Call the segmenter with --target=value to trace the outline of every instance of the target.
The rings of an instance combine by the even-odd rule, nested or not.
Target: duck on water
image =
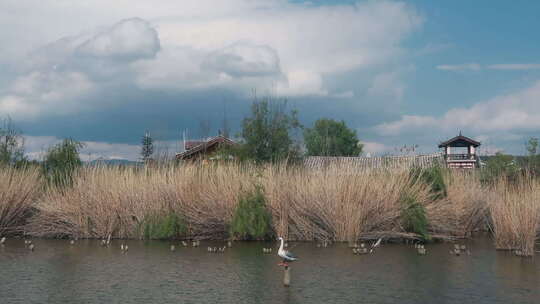
[[[293,254],[293,253],[289,251],[284,249],[284,241],[282,237],[277,238],[280,242],[280,246],[277,255],[283,259],[282,263],[281,263],[277,265],[288,267],[288,263],[291,262],[298,260],[298,257]]]

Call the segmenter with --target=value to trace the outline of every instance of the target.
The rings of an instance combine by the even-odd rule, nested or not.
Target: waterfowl
[[[232,242],[229,240],[227,243],[227,247],[231,248],[232,246]]]
[[[2,244],[2,246],[5,242],[6,241],[6,237],[2,237],[0,240],[0,244]]]
[[[284,241],[282,237],[277,238],[280,242],[280,246],[278,250],[278,256],[282,258],[283,260],[284,261],[278,265],[288,267],[288,262],[292,262],[298,260],[298,257],[296,256],[292,253],[284,249]]]
[[[30,243],[30,245],[28,247],[30,251],[34,251],[35,247],[35,245]]]
[[[102,239],[100,244],[102,245],[100,246],[106,246],[107,244],[105,239]]]
[[[175,249],[175,245],[171,245],[170,247],[170,251],[174,252],[176,248]]]
[[[424,246],[425,245],[419,245],[417,249],[419,255],[425,255],[427,252]]]
[[[382,238],[380,238],[374,243],[376,244],[373,244],[369,252],[371,253],[375,250],[374,249],[379,247],[382,241]]]
[[[188,243],[184,241],[182,241],[182,245],[185,247],[189,246],[188,245]]]
[[[76,242],[72,239],[71,241],[70,239],[70,245],[74,245],[75,243]]]

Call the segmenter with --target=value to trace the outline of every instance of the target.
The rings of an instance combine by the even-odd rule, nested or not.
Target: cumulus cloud
[[[248,42],[237,42],[231,45],[216,51],[208,55],[202,63],[202,67],[218,72],[222,72],[227,74],[232,77],[272,76],[280,73],[279,58],[276,50],[266,45],[258,45]]]
[[[119,22],[111,27],[104,30],[98,33],[77,47],[77,53],[83,55],[101,58],[110,58],[131,61],[144,58],[153,58],[160,48],[159,38],[156,30],[150,26],[148,22],[139,18],[131,18]]]
[[[81,105],[69,99],[73,99],[78,100],[82,96],[91,92],[94,87],[92,81],[88,79],[86,75],[77,72],[35,71],[25,75],[18,77],[13,83],[10,89],[10,94],[5,96],[0,96],[0,113],[7,113],[15,119],[25,120],[26,119],[33,119],[42,114],[55,115],[59,115],[73,113],[81,110]]]
[[[253,89],[274,91],[281,96],[323,96],[354,97],[353,87],[340,87],[337,91],[331,88],[325,79],[347,72],[390,63],[402,52],[401,41],[421,25],[422,19],[411,6],[395,1],[371,1],[348,5],[315,6],[308,4],[295,4],[280,0],[264,1],[231,0],[223,1],[166,1],[156,5],[120,1],[113,4],[99,0],[84,5],[74,2],[63,8],[65,15],[63,28],[58,26],[56,18],[58,2],[42,1],[38,6],[43,6],[43,16],[36,16],[22,3],[9,3],[9,10],[19,12],[19,18],[35,17],[31,23],[21,24],[4,13],[0,13],[11,26],[16,31],[44,28],[41,37],[53,37],[54,32],[61,34],[46,44],[33,49],[27,59],[10,61],[17,73],[7,88],[0,88],[0,109],[19,119],[45,118],[51,115],[71,114],[88,109],[99,109],[106,105],[101,96],[112,91],[117,95],[135,90],[166,91],[175,94],[196,90],[200,91],[218,89],[227,90],[244,97]],[[403,93],[403,89],[392,75],[386,78],[383,74],[374,84],[372,91],[383,90],[393,84],[399,84],[389,91],[398,99]],[[0,36],[12,41],[1,27]],[[72,32],[65,30],[72,25]],[[79,13],[80,18],[72,18]]]
[[[507,95],[499,96],[483,102],[478,103],[468,108],[455,108],[448,111],[443,115],[438,117],[430,116],[405,115],[396,121],[379,124],[374,128],[380,135],[426,134],[426,129],[431,132],[450,133],[460,129],[488,137],[494,134],[504,137],[508,140],[515,140],[520,134],[540,129],[540,121],[540,80],[531,86]]]

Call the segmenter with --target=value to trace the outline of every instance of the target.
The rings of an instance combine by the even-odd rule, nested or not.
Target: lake
[[[279,243],[237,242],[224,253],[207,253],[207,246],[224,246],[223,242],[201,242],[201,247],[195,248],[177,246],[176,252],[169,251],[170,241],[126,241],[130,251],[122,254],[120,248],[121,241],[113,240],[110,247],[101,247],[97,240],[80,240],[73,246],[66,240],[33,240],[37,249],[31,253],[25,246],[23,240],[8,239],[5,246],[0,248],[0,303],[438,303],[540,303],[540,261],[534,258],[520,258],[509,253],[495,250],[489,238],[482,237],[466,242],[472,255],[451,256],[448,251],[454,246],[448,243],[426,245],[427,255],[420,257],[412,246],[401,244],[383,244],[374,254],[354,256],[346,244],[335,244],[327,248],[317,248],[314,243],[299,243],[291,250],[302,258],[291,265],[291,287],[282,286],[283,271],[275,254],[262,254],[262,247],[276,247]]]

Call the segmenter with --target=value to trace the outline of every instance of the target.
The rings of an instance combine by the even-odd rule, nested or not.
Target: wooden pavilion
[[[448,168],[479,168],[480,161],[476,153],[476,149],[481,145],[481,143],[472,139],[462,135],[461,133],[457,136],[452,138],[439,144],[438,148],[444,148],[443,154],[446,164]]]

